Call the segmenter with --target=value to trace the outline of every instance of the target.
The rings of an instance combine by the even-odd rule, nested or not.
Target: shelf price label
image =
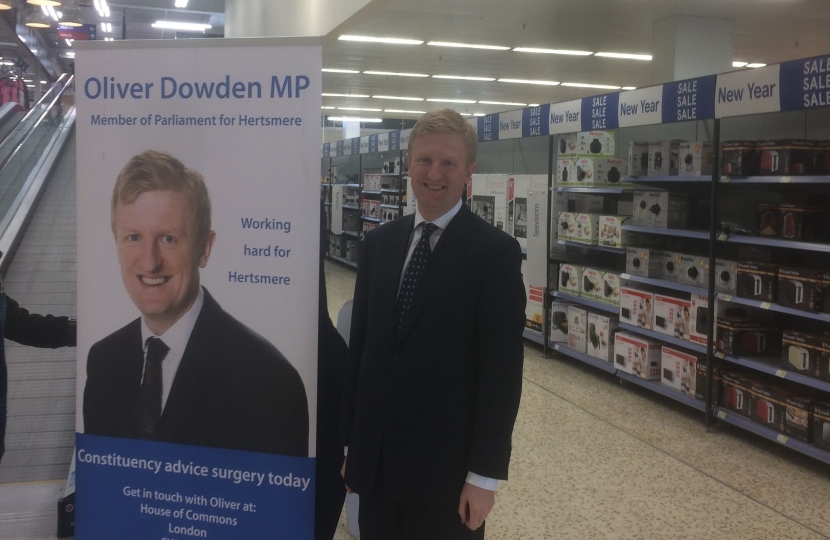
[[[767,310],[770,309],[772,304],[769,302],[763,302],[760,304],[760,308],[763,309]]]
[[[729,183],[730,181],[730,177],[728,176],[721,176],[720,178],[720,182],[723,183]]]
[[[720,234],[717,239],[719,241],[726,241],[728,237],[728,234],[724,233],[720,233]]]
[[[722,410],[718,410],[717,415],[719,419],[725,420],[727,416],[727,414],[726,412]]]
[[[714,353],[715,356],[720,359],[724,359],[725,358],[725,354],[723,352],[719,351],[718,351]]]
[[[566,241],[561,239],[559,239],[558,238],[557,243],[561,245],[565,245],[566,243]]]
[[[788,440],[788,437],[784,435],[780,434],[776,437],[776,441],[782,444],[786,444]]]
[[[780,178],[780,183],[786,184],[791,182],[791,177],[789,176],[784,176]]]
[[[718,299],[721,300],[729,302],[732,298],[732,295],[722,294],[718,294]]]
[[[780,369],[776,371],[775,376],[782,378],[786,378],[788,372]]]
[[[625,273],[621,273],[623,274],[620,274],[620,278],[624,280],[628,280],[631,278],[630,274]]]

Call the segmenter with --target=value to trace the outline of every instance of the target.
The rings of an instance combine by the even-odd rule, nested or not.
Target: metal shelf
[[[830,176],[760,176],[738,177],[721,176],[719,181],[723,184],[727,183],[740,184],[830,184]]]
[[[361,184],[355,183],[348,183],[344,186],[351,188],[360,188],[361,186]]]
[[[362,190],[361,193],[365,194],[378,195],[382,193],[380,190]]]
[[[682,348],[693,351],[700,354],[706,354],[706,347],[699,344],[692,343],[688,341],[664,334],[651,330],[647,330],[636,326],[620,322],[619,328],[626,331],[636,333],[653,339],[659,341]]]
[[[668,229],[625,224],[620,228],[624,231],[646,233],[659,235],[674,236],[692,238],[707,240],[711,237],[709,231],[696,231],[681,229]]]
[[[823,381],[819,379],[782,369],[772,363],[779,360],[775,358],[756,359],[732,356],[721,353],[715,353],[715,356],[722,359],[727,362],[781,378],[806,386],[830,393],[830,383]]]
[[[719,420],[753,433],[759,435],[764,438],[775,442],[818,460],[830,464],[830,452],[826,451],[794,438],[777,432],[736,413],[724,409],[716,406],[714,409],[715,418]]]
[[[743,298],[737,296],[720,293],[716,296],[720,300],[777,312],[825,322],[830,322],[830,314],[824,313],[819,313],[801,310],[796,309],[769,302],[763,302],[755,300]]]
[[[365,221],[375,222],[376,223],[380,223],[380,218],[378,218],[367,216],[362,216],[361,219]]]
[[[708,295],[708,289],[683,284],[663,279],[651,278],[625,273],[620,274],[620,279],[640,283],[651,285],[664,288],[702,295]]]
[[[723,233],[718,236],[718,241],[724,241],[730,243],[735,243],[764,246],[776,247],[830,253],[830,244],[826,244],[806,242],[756,236],[734,235],[727,235]]]
[[[623,177],[622,181],[626,182],[635,183],[669,182],[670,183],[680,182],[695,183],[706,183],[711,182],[711,176],[679,176],[629,176]]]
[[[357,264],[356,262],[353,262],[341,257],[335,256],[327,253],[327,257],[331,259],[356,269],[358,265]]]
[[[595,367],[608,373],[616,374],[617,370],[611,363],[602,360],[577,351],[560,343],[549,342],[549,344],[552,349],[560,353]]]
[[[324,204],[323,202],[324,206],[330,206],[333,204],[329,202],[324,202]]]
[[[403,174],[401,173],[380,173],[380,176],[385,177],[393,177],[398,178]],[[376,174],[378,173],[373,173]]]
[[[398,205],[380,204],[380,207],[392,209],[400,209],[400,206]]]
[[[592,308],[615,314],[619,314],[619,307],[593,299],[583,297],[559,291],[551,291],[551,296],[567,301],[578,303]]]
[[[523,332],[523,336],[524,338],[544,346],[544,339],[542,336],[529,331],[526,328]]]
[[[343,235],[354,237],[360,239],[360,233],[353,231],[343,231],[342,234]]]
[[[702,412],[705,411],[706,406],[704,401],[697,399],[690,395],[682,393],[659,382],[654,380],[646,380],[631,374],[617,370],[617,376],[624,380],[652,391],[694,408]]]
[[[558,244],[563,245],[574,247],[582,248],[591,250],[608,252],[618,254],[625,254],[626,251],[625,248],[618,248],[598,245],[596,244],[586,244],[578,242],[563,240],[560,239],[556,241]]]
[[[632,189],[631,186],[623,187],[577,187],[565,186],[556,188],[557,193],[576,193],[599,194],[616,194],[631,193]]]
[[[361,210],[361,208],[355,205],[349,205],[345,204],[341,207],[344,209],[351,210]]]
[[[392,193],[397,194],[401,193],[402,190],[399,189],[383,188],[379,191],[382,193]]]
[[[520,247],[523,256],[526,256],[527,254],[527,248],[522,247],[521,249]]]

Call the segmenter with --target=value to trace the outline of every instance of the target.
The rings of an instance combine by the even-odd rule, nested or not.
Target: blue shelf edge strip
[[[706,410],[705,402],[694,397],[680,392],[662,384],[658,381],[650,380],[646,380],[631,374],[617,370],[617,376],[624,380],[652,391],[696,409],[702,412]]]
[[[776,238],[770,238],[757,236],[739,235],[727,235],[729,236],[720,235],[717,240],[731,243],[735,243],[775,247],[830,253],[830,244],[825,244],[806,242],[787,240]]]
[[[550,347],[556,351],[566,355],[582,362],[593,366],[608,373],[615,374],[617,373],[617,369],[610,363],[572,349],[560,343],[556,343],[550,342]]]
[[[722,184],[736,183],[734,184],[826,184],[830,183],[830,176],[762,176],[740,177],[721,177],[719,182]]]
[[[763,373],[775,376],[801,385],[806,386],[830,393],[830,383],[824,381],[816,378],[804,375],[783,369],[759,359],[754,359],[720,354],[716,352],[715,356],[727,362],[738,365]],[[778,358],[771,358],[772,361],[778,361]]]
[[[706,354],[706,348],[705,346],[693,343],[657,332],[645,329],[625,323],[620,322],[619,328],[626,331],[636,333],[667,344],[672,345],[699,353],[700,354]]]
[[[776,431],[761,425],[749,419],[731,411],[715,406],[714,409],[714,414],[717,419],[758,435],[804,454],[828,464],[830,464],[830,452],[826,451],[794,438],[780,433]]]
[[[719,300],[740,304],[795,316],[826,322],[830,322],[830,314],[824,313],[820,313],[796,309],[769,302],[762,302],[733,295],[727,295],[720,292],[717,296]]]
[[[657,278],[651,278],[625,273],[620,274],[620,279],[670,289],[707,296],[709,291],[706,289]]]
[[[674,229],[651,227],[624,224],[621,228],[624,231],[637,232],[660,235],[675,236],[707,240],[711,237],[709,231],[695,231],[680,229]]]
[[[627,250],[624,248],[618,248],[603,246],[596,244],[589,244],[559,239],[561,240],[556,240],[558,244],[562,245],[599,251],[603,251],[618,254],[624,254]]]
[[[523,332],[523,336],[524,338],[544,346],[544,339],[541,335],[528,331],[526,328]]]
[[[563,186],[556,186],[556,192],[573,193],[618,194],[629,193],[633,191],[632,186],[624,187],[609,187],[605,186],[587,187]]]
[[[706,183],[711,182],[711,175],[703,176],[681,176],[625,176],[622,180],[623,182],[634,183],[669,182]]]
[[[619,314],[619,307],[596,300],[566,293],[559,291],[551,291],[551,295],[562,300],[581,304],[596,309],[615,314]]]

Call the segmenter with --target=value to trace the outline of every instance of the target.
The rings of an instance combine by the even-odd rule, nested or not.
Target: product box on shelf
[[[364,222],[362,228],[363,234],[377,227],[378,225],[379,224],[368,222]]]
[[[653,316],[654,293],[627,287],[621,287],[620,292],[620,322],[622,322],[643,328],[648,330],[652,330]]]
[[[629,143],[628,162],[628,172],[629,176],[645,176],[648,174],[649,152],[649,143],[646,141],[632,141]]]
[[[587,353],[587,317],[588,315],[586,310],[571,304],[568,308],[568,347],[582,353]]]
[[[680,258],[679,282],[698,287],[704,288],[708,287],[709,269],[709,257],[684,254]]]
[[[599,240],[599,226],[600,218],[599,214],[589,214],[581,213],[576,215],[576,233],[572,240],[577,242],[596,245]]]
[[[372,199],[364,199],[363,203],[364,205],[364,215],[370,217],[377,218],[381,218],[380,211],[380,201]]]
[[[357,262],[358,258],[358,241],[349,239],[345,241],[346,249],[345,258],[349,261],[353,262]]]
[[[558,141],[558,158],[573,157],[577,156],[577,133],[560,134]]]
[[[517,239],[521,247],[526,249],[528,241],[528,226],[529,220],[528,209],[529,195],[531,187],[531,175],[511,175],[508,180],[508,227],[507,232]],[[547,183],[545,178],[545,188],[547,188]]]
[[[483,175],[472,175],[472,196],[470,202],[472,212],[491,224],[502,230],[507,230],[507,211],[508,175],[494,174],[487,174]]]
[[[697,381],[697,364],[706,361],[699,356],[691,354],[666,346],[662,346],[661,351],[661,383],[683,393],[695,397],[697,389],[696,387]]]
[[[812,408],[813,417],[812,430],[812,444],[817,447],[826,450],[830,450],[830,403],[814,402]]]
[[[627,222],[630,218],[629,216],[606,216],[600,216],[599,226],[600,228],[599,237],[599,244],[604,246],[615,247],[624,247],[624,237],[622,229],[622,225]]]
[[[381,222],[386,223],[394,220],[399,217],[399,209],[383,208],[383,206],[380,210],[381,214]]]
[[[576,160],[575,158],[557,159],[556,184],[557,187],[561,187],[567,185],[577,185]]]
[[[780,215],[779,220],[779,237],[789,240],[812,242],[819,242],[828,239],[828,228],[830,224],[830,215],[824,206],[813,204],[794,204],[784,203],[779,206]]]
[[[674,176],[678,175],[679,169],[679,156],[680,144],[686,141],[676,140],[664,140],[649,143],[649,161],[648,176]]]
[[[681,143],[679,147],[679,174],[686,176],[708,176],[712,174],[713,156],[713,147],[711,142],[692,142],[688,143]]]
[[[757,159],[757,171],[758,175],[777,176],[802,175],[813,174],[815,170],[815,161],[816,147],[813,141],[789,139],[787,140],[759,141],[756,145]]]
[[[400,193],[383,193],[381,197],[381,202],[386,205],[393,206],[400,206]]]
[[[384,161],[383,164],[383,173],[390,174],[401,174],[401,162],[400,158],[395,158],[394,160]]]
[[[782,216],[780,204],[767,202],[760,202],[756,204],[756,216],[757,230],[759,235],[767,237],[776,237],[781,236],[781,220]]]
[[[781,331],[767,322],[740,317],[719,315],[716,322],[716,329],[717,333],[715,345],[716,349],[728,355],[741,356],[778,356],[780,352]]]
[[[602,277],[602,282],[600,300],[615,306],[619,306],[620,298],[620,292],[621,284],[619,275],[611,272],[605,272]]]
[[[815,174],[822,175],[830,175],[830,141],[826,140],[824,141],[816,141],[816,170]]]
[[[613,362],[614,345],[613,336],[617,329],[618,325],[618,317],[614,316],[610,316],[594,313],[588,313],[588,319],[587,342],[587,354],[591,356],[607,362]]]
[[[559,301],[552,301],[551,306],[550,314],[551,320],[549,341],[556,343],[568,344],[568,308],[571,304]]]
[[[757,143],[754,141],[727,141],[722,144],[722,173],[726,175],[735,176],[753,176],[756,172],[756,147]]]
[[[821,285],[821,290],[820,294],[821,302],[821,312],[826,313],[830,313],[830,271],[820,271]]]
[[[666,191],[654,191],[648,192],[647,209],[647,222],[648,226],[659,228],[663,228],[682,229],[688,227],[689,217],[689,203],[688,196],[684,193],[673,193]]]
[[[660,262],[659,271],[659,277],[666,280],[678,282],[680,281],[680,273],[682,268],[681,261],[682,253],[674,252],[660,251],[653,254],[653,256]]]
[[[777,300],[778,304],[808,311],[819,311],[821,307],[821,281],[820,272],[814,269],[782,267],[778,269]]]
[[[811,414],[812,403],[811,399],[803,396],[790,396],[785,401],[785,413],[784,430],[786,434],[804,442],[810,442],[812,435],[811,422],[812,424],[812,412]]]
[[[656,278],[660,277],[661,269],[661,263],[659,259],[653,256],[656,250],[648,248],[634,247],[628,247],[626,250],[626,271],[627,273],[644,277]]]
[[[716,292],[736,295],[737,287],[737,262],[720,259],[716,259],[716,270],[715,274],[716,278],[715,287]]]
[[[708,305],[708,299],[707,295],[691,294],[691,320],[689,341],[702,345],[707,345],[708,337],[709,314]]]
[[[655,294],[654,299],[654,315],[653,328],[656,332],[681,339],[688,340],[690,335],[691,319],[691,304],[690,300],[659,294]]]
[[[820,378],[820,372],[821,358],[829,353],[824,347],[828,337],[795,330],[784,330],[782,336],[782,346],[781,365],[784,369],[809,376],[814,376]]]
[[[342,230],[345,232],[358,232],[361,228],[361,222],[359,213],[355,211],[343,212],[342,223]]]
[[[707,366],[705,361],[697,362],[696,369],[696,381],[695,398],[702,400],[706,400],[705,394],[707,385]],[[722,371],[720,367],[713,364],[712,384],[711,388],[713,395],[712,403],[718,404],[722,382]]]
[[[581,296],[598,300],[602,300],[602,292],[604,271],[586,267],[583,269],[581,279]]]
[[[622,371],[647,380],[659,380],[661,376],[661,344],[657,342],[626,332],[616,332],[614,339],[614,365]]]
[[[737,372],[728,371],[724,371],[722,375],[723,392],[722,397],[722,405],[726,408],[748,418],[751,416],[751,409],[752,395],[751,388],[754,381]]]
[[[561,264],[559,268],[559,273],[558,288],[560,291],[579,296],[581,287],[580,283],[582,275],[582,267],[570,264]]]
[[[381,179],[381,175],[372,173],[373,174],[364,174],[364,178],[363,187],[364,190],[375,191],[380,190],[382,185]]]
[[[588,131],[577,133],[577,155],[584,157],[615,157],[615,131]]]
[[[579,158],[576,163],[576,182],[578,185],[591,186],[600,186],[604,185],[615,186],[619,186],[624,173],[625,161],[612,158]]]
[[[776,298],[777,273],[778,267],[774,264],[755,262],[744,262],[742,261],[737,263],[737,296],[744,298],[756,300],[763,302],[775,302]]]
[[[784,418],[786,414],[785,400],[792,396],[775,385],[771,385],[755,382],[751,387],[750,418],[754,421],[782,433],[784,432]]]
[[[565,240],[572,240],[576,235],[576,218],[577,214],[570,212],[560,212],[558,215],[558,224],[557,228],[558,234],[558,239]]]

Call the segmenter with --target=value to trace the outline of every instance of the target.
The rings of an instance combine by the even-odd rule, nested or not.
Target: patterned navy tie
[[[147,353],[143,378],[140,391],[141,402],[140,419],[140,439],[154,440],[162,411],[162,395],[163,391],[162,378],[162,362],[170,350],[160,338],[150,337],[147,341]]]
[[[408,310],[412,303],[417,286],[424,272],[429,257],[431,253],[430,240],[431,235],[439,228],[431,223],[423,222],[421,237],[413,252],[406,270],[397,300],[396,308],[396,312],[398,320],[397,330],[400,332],[404,318]]]

